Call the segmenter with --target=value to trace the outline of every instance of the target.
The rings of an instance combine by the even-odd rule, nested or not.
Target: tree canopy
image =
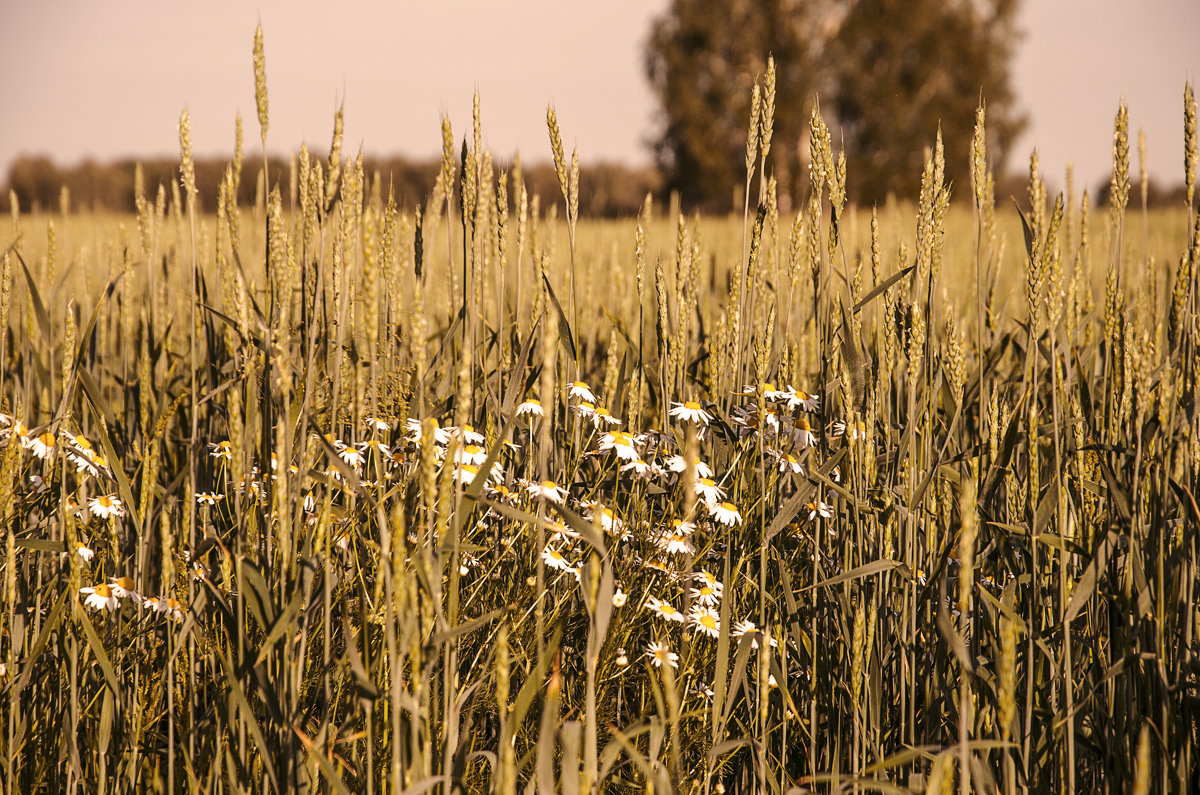
[[[998,170],[1023,121],[1015,112],[1008,68],[1016,35],[1013,24],[1017,0],[677,0],[654,24],[646,52],[646,70],[660,104],[660,126],[654,143],[657,160],[671,186],[690,203],[729,208],[734,191],[745,179],[745,147],[753,84],[773,55],[777,72],[775,135],[768,166],[786,196],[799,200],[806,186],[808,119],[818,97],[838,148],[844,148],[848,162],[848,190],[852,200],[874,202],[892,193],[904,197],[917,192],[925,147],[931,146],[940,125],[947,148],[947,178],[965,184],[975,108],[982,99],[987,105],[989,148]]]

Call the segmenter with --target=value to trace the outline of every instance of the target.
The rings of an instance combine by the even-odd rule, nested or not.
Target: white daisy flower
[[[534,482],[530,483],[526,486],[526,490],[531,496],[539,498],[546,499],[559,504],[563,503],[567,495],[567,491],[552,480],[546,480],[541,482]]]
[[[465,463],[474,465],[477,467],[481,466],[485,463],[489,453],[481,446],[474,444],[467,444],[456,451],[455,456],[456,462],[461,464]]]
[[[488,479],[492,481],[500,481],[504,479],[504,470],[499,463],[493,463],[490,471],[488,474]]]
[[[116,611],[119,606],[119,599],[114,595],[111,586],[102,584],[80,588],[80,593],[86,595],[84,605],[90,609]]]
[[[47,431],[33,438],[27,438],[24,442],[31,451],[35,457],[45,460],[54,456],[57,445],[55,436],[53,432]]]
[[[449,435],[460,437],[466,444],[477,445],[483,445],[485,441],[484,436],[478,432],[470,425],[464,425],[460,428],[451,425],[446,429]]]
[[[629,661],[626,650],[622,647],[618,647],[617,652],[617,656],[615,660],[616,664],[623,667],[628,665]]]
[[[690,521],[686,521],[676,518],[671,520],[670,525],[670,533],[679,534],[686,536],[692,535],[697,529],[696,523]]]
[[[622,607],[627,603],[628,596],[622,589],[620,585],[618,584],[612,596],[612,605],[615,607]]]
[[[128,598],[140,605],[142,601],[141,595],[137,593],[135,584],[133,580],[126,576],[115,578],[107,585],[111,590],[113,596],[119,599],[123,599]]]
[[[776,388],[774,384],[769,382],[765,382],[757,386],[750,384],[744,385],[742,395],[754,395],[758,393],[759,386],[761,386],[764,395],[771,399],[770,396],[776,393]]]
[[[811,502],[806,506],[809,511],[809,521],[813,520],[818,516],[828,519],[832,517],[832,506],[818,500],[814,502]]]
[[[602,527],[607,533],[619,534],[623,529],[623,523],[615,514],[611,508],[603,508],[599,510],[598,516]],[[594,521],[597,515],[594,513],[588,518]]]
[[[214,443],[209,443],[210,451],[210,456],[222,460],[232,460],[232,447],[231,442],[227,440]]]
[[[684,622],[684,615],[677,610],[669,603],[651,596],[643,606],[655,612],[659,617],[669,621],[680,623]]]
[[[685,534],[665,532],[655,540],[657,545],[665,554],[694,554],[695,549]]]
[[[541,550],[541,560],[546,562],[546,566],[564,572],[574,566],[561,552],[547,545],[547,549]]]
[[[454,476],[455,480],[462,485],[467,486],[474,481],[475,477],[479,474],[479,467],[473,464],[463,464],[455,471]]]
[[[722,596],[723,592],[723,585],[719,582],[710,583],[702,581],[698,587],[689,588],[689,596],[701,605],[709,606],[716,605]]]
[[[532,398],[528,398],[516,407],[516,416],[520,416],[527,415],[539,417],[544,416],[544,410],[539,400]]]
[[[89,501],[88,506],[92,514],[100,518],[119,517],[123,516],[125,512],[122,502],[114,495],[102,495],[94,498]]]
[[[581,381],[571,383],[567,388],[569,397],[574,398],[579,398],[588,403],[593,404],[597,401],[594,394],[586,383]]]
[[[673,434],[655,429],[648,429],[634,437],[639,444],[646,445],[654,444],[661,448],[676,443]]]
[[[810,448],[816,446],[816,441],[807,418],[800,416],[795,421],[795,427],[793,433],[793,437],[797,445],[802,449]]]
[[[220,501],[224,499],[224,495],[214,492],[203,492],[194,494],[197,503],[203,505],[214,506]]]
[[[598,430],[615,425],[620,425],[622,421],[618,418],[614,417],[606,408],[600,407],[594,409],[589,418],[596,429]]]
[[[471,569],[477,567],[480,562],[478,558],[466,552],[463,552],[459,568],[460,577],[468,575]]]
[[[414,444],[419,444],[422,439],[422,421],[415,418],[409,418],[406,422],[406,427],[409,432],[407,439]],[[438,427],[438,422],[436,418],[432,418],[434,443],[443,446],[449,442],[450,434],[448,430]]]
[[[666,459],[664,465],[667,470],[676,473],[683,473],[686,469],[686,459],[681,455],[675,454]],[[708,478],[712,478],[714,473],[710,466],[703,461],[699,460],[696,463],[696,472],[699,477]]]
[[[577,404],[573,409],[578,416],[584,419],[589,419],[595,412],[594,404],[584,401]]]
[[[89,563],[94,559],[95,551],[88,547],[82,541],[77,541],[75,552],[78,557],[85,563]],[[63,556],[67,555],[64,551]]]
[[[75,466],[77,472],[86,474],[91,477],[109,476],[110,472],[107,462],[104,456],[93,451],[86,454],[70,450],[67,455],[68,462]]]
[[[776,388],[771,384],[764,384],[763,394],[766,399],[772,401],[786,401],[789,397],[789,391],[786,389],[780,389]]]
[[[803,466],[798,458],[789,453],[784,453],[779,456],[779,471],[782,473],[790,472],[796,474],[803,474]]]
[[[358,449],[364,456],[368,455],[371,450],[375,450],[379,455],[381,460],[388,459],[391,454],[390,448],[384,443],[374,439],[361,441],[356,445]]]
[[[633,472],[634,475],[644,478],[654,478],[657,474],[656,468],[640,458],[637,458],[619,466],[621,472]]]
[[[789,389],[793,397],[799,400],[799,405],[806,411],[811,412],[818,411],[820,404],[820,398],[818,394],[812,394],[801,391],[794,390],[790,385]]]
[[[718,522],[725,525],[730,526],[737,524],[742,524],[742,517],[736,506],[728,502],[723,502],[711,508],[712,517]]]
[[[79,435],[73,435],[65,430],[61,432],[62,438],[69,450],[68,454],[74,454],[89,460],[96,453],[92,444],[86,437]]]
[[[636,449],[633,437],[627,433],[619,431],[613,431],[602,436],[599,445],[599,450],[603,452],[612,451],[621,459],[627,461],[634,461],[640,459],[640,455]]]
[[[356,472],[360,471],[365,459],[364,453],[355,447],[351,446],[343,446],[338,452],[339,457],[348,465],[352,467]]]
[[[669,650],[666,644],[658,642],[652,642],[647,645],[646,656],[650,657],[655,667],[660,667],[665,663],[669,665],[673,668],[678,668],[679,655]]]
[[[720,487],[709,477],[700,477],[694,485],[695,494],[701,497],[705,502],[711,505],[721,502],[724,498],[725,494],[724,490]]]
[[[569,529],[560,521],[550,521],[548,529],[556,538],[563,539],[575,539],[580,538],[580,535]]]
[[[689,622],[697,631],[712,637],[717,637],[720,633],[719,614],[710,607],[698,606],[694,608],[689,616]]]
[[[368,430],[374,430],[383,433],[389,432],[391,429],[391,425],[386,421],[376,417],[368,416],[363,419],[363,423]]]
[[[541,552],[541,558],[548,567],[562,571],[566,571],[572,568],[573,564],[565,558],[562,552],[549,546],[548,546]]]
[[[6,439],[11,435],[16,435],[23,448],[28,446],[28,428],[21,420],[13,418],[7,415],[0,414],[0,424],[9,426],[0,431],[0,438]]]
[[[866,438],[865,426],[860,422],[849,425],[843,420],[837,420],[831,424],[831,437],[838,438],[848,433],[850,441],[855,441]]]
[[[771,637],[765,632],[760,631],[752,620],[746,619],[735,623],[732,629],[732,634],[737,637],[747,634],[752,635],[751,646],[756,650],[759,646],[758,642],[760,637],[766,638],[772,647],[778,647],[778,641]]]
[[[711,421],[712,417],[698,402],[690,401],[682,403],[672,403],[672,407],[669,413],[672,417],[705,426]]]

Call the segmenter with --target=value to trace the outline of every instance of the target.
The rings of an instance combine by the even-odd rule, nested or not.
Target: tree
[[[1016,0],[675,0],[667,13],[655,22],[647,45],[646,70],[662,111],[654,151],[670,188],[679,189],[689,203],[726,207],[736,187],[745,182],[745,145],[752,85],[772,53],[777,67],[775,134],[768,166],[784,193],[798,200],[807,183],[808,120],[813,101],[818,95],[836,146],[847,151],[849,197],[860,202],[878,201],[891,192],[904,197],[917,193],[924,149],[932,144],[940,124],[947,150],[947,177],[965,185],[975,109],[981,98],[988,104],[989,151],[998,170],[1023,121],[1014,114],[1009,74]]]
[[[945,146],[947,179],[969,189],[969,160],[975,110],[980,100],[986,101],[989,147],[994,169],[1001,170],[1008,148],[1025,122],[1014,113],[1008,68],[1016,33],[1013,28],[1017,0],[859,0],[850,4],[831,46],[838,72],[837,89],[830,107],[843,136],[848,160],[848,192],[860,201],[878,201],[890,194],[911,195],[918,189],[925,148],[931,145],[940,125]]]
[[[813,65],[815,49],[806,28],[815,21],[814,10],[823,3],[800,0],[674,0],[668,13],[654,22],[646,51],[646,71],[660,103],[659,131],[654,142],[655,156],[670,189],[679,190],[687,202],[728,210],[735,189],[745,184],[745,150],[753,83],[765,71],[768,55],[774,55],[777,72],[777,92],[774,134],[771,156],[777,178],[787,191],[802,176],[797,145],[807,134],[808,113],[818,74]]]

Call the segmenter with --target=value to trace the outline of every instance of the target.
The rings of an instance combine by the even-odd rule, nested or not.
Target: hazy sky
[[[231,155],[235,112],[242,111],[248,147],[258,141],[251,60],[253,30],[260,18],[264,27],[270,107],[269,149],[285,150],[305,140],[321,150],[328,148],[334,109],[345,100],[345,149],[429,157],[440,150],[440,116],[449,114],[458,137],[469,128],[472,91],[481,91],[484,135],[492,151],[504,155],[519,148],[528,160],[546,157],[545,104],[555,103],[566,145],[578,145],[582,159],[645,162],[655,106],[644,77],[642,51],[651,18],[669,6],[669,0],[606,0],[602,2],[451,0],[373,4],[351,0],[337,4],[277,0],[182,3],[165,0],[48,0],[41,2],[0,1],[0,106],[5,110],[0,140],[0,174],[21,153],[44,153],[66,164],[88,157],[178,154],[178,113],[189,107],[196,154]],[[1037,145],[1044,173],[1059,184],[1068,158],[1074,160],[1080,186],[1103,180],[1111,167],[1112,118],[1122,96],[1128,101],[1134,141],[1139,127],[1147,133],[1151,176],[1175,183],[1182,179],[1182,94],[1184,81],[1200,76],[1200,1],[1183,0],[1025,0],[1019,23],[1025,33],[1014,64],[1014,87],[1031,124],[1015,150],[1013,166],[1019,169]]]

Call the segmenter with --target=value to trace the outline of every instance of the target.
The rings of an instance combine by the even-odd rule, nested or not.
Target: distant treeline
[[[7,174],[7,184],[0,193],[0,210],[9,210],[10,192],[14,192],[22,210],[60,210],[65,188],[70,210],[132,212],[135,208],[135,175],[137,162],[141,162],[145,193],[152,200],[161,184],[170,195],[172,182],[178,180],[179,161],[170,157],[145,160],[124,159],[103,163],[87,160],[73,166],[62,166],[45,156],[24,156],[15,161]],[[647,193],[659,194],[663,182],[656,169],[602,163],[581,167],[580,190],[580,214],[589,217],[610,217],[636,215]],[[413,160],[402,157],[366,157],[363,168],[370,181],[379,176],[385,194],[389,186],[399,207],[410,208],[425,202],[432,191],[441,165],[439,160]],[[215,211],[219,184],[230,161],[224,158],[200,158],[194,162],[199,199],[205,211]],[[529,195],[540,194],[544,203],[558,198],[560,191],[553,167],[550,163],[523,164],[523,175]],[[262,157],[245,157],[237,199],[241,205],[252,205],[256,200]],[[268,157],[269,174],[273,185],[277,178],[287,191],[291,169],[287,158]]]
[[[22,210],[60,210],[65,186],[70,211],[134,212],[136,163],[141,162],[146,193],[152,200],[161,184],[170,194],[172,183],[178,179],[179,160],[166,157],[140,161],[130,158],[101,163],[89,159],[72,166],[60,166],[47,156],[22,156],[13,163],[7,175],[7,183],[0,191],[0,212],[10,210],[10,191],[15,193]],[[666,181],[655,167],[636,168],[618,164],[601,163],[580,168],[580,213],[586,217],[616,217],[636,215],[647,193],[663,200]],[[410,209],[428,200],[441,167],[440,160],[415,160],[398,156],[364,158],[364,170],[370,181],[379,176],[384,192],[390,187],[399,207]],[[216,157],[196,159],[195,168],[199,200],[204,211],[216,211],[217,187],[230,161]],[[530,196],[540,195],[543,202],[559,200],[560,189],[551,163],[523,164],[523,177]],[[255,202],[262,157],[245,157],[239,189],[239,204],[250,207]],[[1146,197],[1149,206],[1180,206],[1185,200],[1184,185],[1163,186],[1150,180]],[[1016,173],[1000,177],[996,186],[997,199],[1012,196],[1025,205],[1027,177]],[[269,157],[268,162],[272,183],[278,178],[287,189],[291,165],[284,157]],[[1092,207],[1106,204],[1110,186],[1106,181],[1090,187]],[[1131,207],[1140,208],[1141,188],[1135,180],[1130,193]],[[740,188],[731,191],[729,208],[741,212]],[[685,196],[683,208],[691,206]]]

